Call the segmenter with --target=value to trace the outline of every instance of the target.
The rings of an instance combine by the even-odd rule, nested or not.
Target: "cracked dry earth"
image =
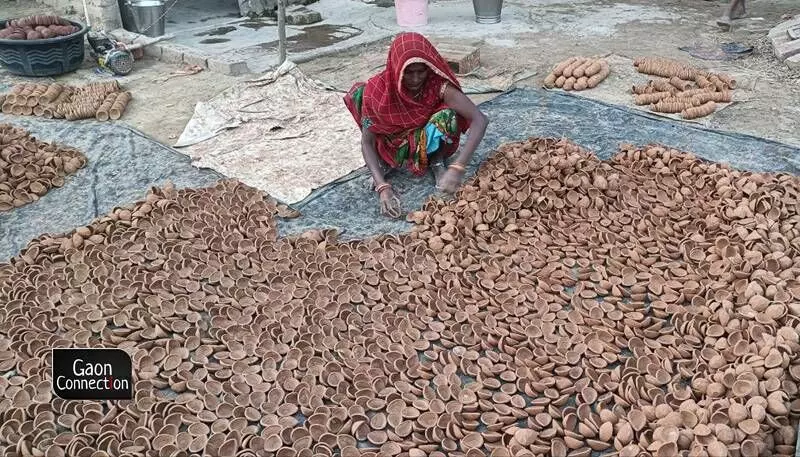
[[[312,231],[296,238],[277,238],[274,220],[277,206],[260,192],[231,180],[205,189],[152,189],[144,200],[61,236],[41,236],[0,269],[0,450],[7,456],[84,457],[121,456],[499,456],[791,456],[798,417],[800,283],[798,177],[740,172],[661,146],[625,147],[607,163],[563,140],[534,139],[502,146],[450,202],[432,200],[409,218],[417,223],[412,233],[344,243],[331,231]],[[111,403],[67,402],[51,396],[50,347],[119,347],[131,353],[134,362],[135,400]]]

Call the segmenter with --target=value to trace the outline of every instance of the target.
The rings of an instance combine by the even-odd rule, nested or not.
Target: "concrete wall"
[[[122,27],[118,0],[86,0],[87,9],[90,22],[93,30],[101,30],[110,31]],[[46,5],[55,9],[58,14],[63,15],[74,16],[85,22],[84,8],[82,0],[40,0]]]

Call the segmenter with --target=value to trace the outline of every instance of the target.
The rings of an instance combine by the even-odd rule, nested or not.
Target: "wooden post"
[[[278,26],[279,44],[278,48],[279,54],[279,65],[283,64],[286,60],[287,56],[286,33],[286,0],[277,0],[278,12]]]

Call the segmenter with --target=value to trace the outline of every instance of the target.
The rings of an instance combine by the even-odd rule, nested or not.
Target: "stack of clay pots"
[[[66,176],[75,172],[86,165],[86,157],[78,150],[39,141],[23,130],[7,124],[0,124],[0,212],[4,212],[36,201],[52,188],[63,186]]]
[[[640,73],[656,76],[661,78],[650,80],[644,84],[633,86],[634,101],[638,105],[647,105],[652,112],[679,114],[685,119],[693,119],[706,116],[716,111],[718,103],[728,103],[732,101],[732,93],[736,86],[736,81],[723,74],[716,74],[686,65],[674,60],[657,57],[648,57],[635,60],[634,65]]]
[[[8,94],[0,94],[0,104],[4,113],[20,115],[35,115],[40,117],[73,120],[77,120],[93,118],[104,121],[111,119],[115,120],[120,119],[131,99],[131,94],[122,90],[117,81],[93,83],[80,87],[58,84],[41,84],[25,83],[14,86]],[[114,116],[109,115],[110,108],[114,108]]]
[[[797,253],[800,183],[796,177],[741,172],[664,147],[625,147],[608,163],[563,140],[533,139],[503,146],[450,201],[431,200],[408,218],[415,223],[412,233],[342,243],[331,230],[312,230],[295,237],[278,238],[274,217],[279,210],[264,194],[231,180],[203,189],[155,188],[143,199],[65,234],[40,236],[0,269],[0,451],[17,455],[69,456],[146,455],[407,457],[552,456],[791,456],[798,416],[800,263]],[[64,401],[53,397],[49,353],[51,347],[118,347],[131,354],[136,378],[134,400],[108,403]]]
[[[572,57],[557,64],[544,80],[544,86],[548,88],[552,88],[556,87],[567,91],[574,90],[579,91],[594,88],[608,76],[610,72],[609,66],[606,60],[599,58],[592,58],[578,56]]]
[[[127,105],[131,98],[130,92],[113,92],[106,97],[96,112],[96,117],[98,120],[105,121],[110,119],[115,120],[120,119],[127,106]]]

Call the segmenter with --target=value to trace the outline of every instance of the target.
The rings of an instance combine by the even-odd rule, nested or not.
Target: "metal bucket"
[[[122,23],[123,28],[131,32],[138,33],[136,26],[135,20],[129,0],[118,0]]]
[[[501,15],[503,0],[473,0],[473,4],[476,20],[477,23],[488,24],[492,24],[501,22]]]
[[[165,15],[165,5],[163,0],[131,0],[129,5],[136,27],[136,32],[151,37],[158,37],[165,34],[165,26],[166,22]]]

